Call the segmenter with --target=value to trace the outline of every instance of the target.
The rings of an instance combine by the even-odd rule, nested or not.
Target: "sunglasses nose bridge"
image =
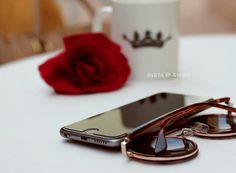
[[[190,128],[183,128],[178,136],[188,137],[193,136],[197,133],[207,134],[209,130],[210,129],[208,125],[203,123],[197,122]]]
[[[208,125],[203,123],[197,122],[195,122],[192,128],[193,130],[194,131],[198,133],[202,133],[207,134],[209,130],[210,129]]]
[[[188,137],[193,136],[194,136],[194,130],[191,128],[183,128],[180,133],[180,134],[176,136]]]

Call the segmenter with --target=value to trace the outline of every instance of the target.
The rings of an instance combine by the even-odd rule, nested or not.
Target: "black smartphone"
[[[156,119],[169,112],[185,106],[193,104],[198,102],[202,102],[209,101],[210,98],[194,96],[178,94],[170,93],[160,93],[153,95],[120,107],[89,118],[66,126],[61,128],[60,133],[63,137],[70,139],[104,146],[113,147],[119,147],[126,134],[136,128],[154,119]]]

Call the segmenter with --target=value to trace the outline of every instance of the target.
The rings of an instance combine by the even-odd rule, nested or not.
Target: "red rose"
[[[121,52],[121,48],[116,44],[107,38],[105,35],[97,33],[96,34],[82,34],[71,36],[64,38],[65,51],[64,51],[55,57],[46,61],[45,63],[39,66],[39,70],[43,79],[47,82],[46,83],[54,88],[55,92],[63,94],[76,94],[89,93],[109,91],[117,89],[123,86],[127,80],[130,73],[130,69],[126,58]]]

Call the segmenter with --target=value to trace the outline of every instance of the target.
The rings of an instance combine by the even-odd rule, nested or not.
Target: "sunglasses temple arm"
[[[157,137],[157,141],[155,145],[155,152],[158,153],[162,151],[165,151],[167,147],[167,142],[166,140],[164,126],[165,128],[168,124],[170,122],[178,116],[184,115],[182,114],[188,114],[194,109],[192,108],[196,109],[201,108],[206,106],[218,108],[226,110],[231,114],[232,112],[236,112],[236,108],[235,108],[228,106],[218,104],[218,103],[225,102],[226,104],[230,104],[229,101],[231,99],[225,100],[223,97],[222,99],[218,99],[208,103],[198,103],[188,107],[186,107],[185,113],[181,114],[181,112],[177,114],[172,116],[169,118],[165,120],[161,123],[161,128],[159,132]]]
[[[231,103],[230,102],[230,97],[223,97],[225,98],[220,98],[212,100],[206,103],[219,103],[217,104],[222,103],[223,103],[223,102],[227,104]]]
[[[204,107],[213,108],[217,108],[225,110],[231,113],[234,112],[236,113],[236,108],[231,107],[229,106],[223,105],[216,103],[199,103],[195,104],[185,110],[181,111],[183,112],[178,113],[175,115],[171,116],[167,119],[163,120],[161,124],[162,124],[161,127],[162,128],[167,126],[169,122],[170,122],[174,119],[175,119],[180,116],[183,116],[184,114],[188,114],[192,112],[195,109],[203,108]]]
[[[191,109],[192,114],[193,113],[197,113],[202,111],[210,107],[211,106],[201,106],[201,109],[197,109],[192,105],[196,105],[194,104],[183,108],[181,108],[173,112],[167,114],[163,116],[164,117],[160,119],[159,117],[146,124],[145,124],[140,127],[139,127],[133,131],[131,133],[127,134],[127,138],[131,139],[131,140],[140,136],[144,134],[148,133],[154,129],[157,130],[159,130],[162,123],[166,118],[166,117],[170,117],[168,119],[176,115],[177,114],[183,114],[186,116],[188,115],[184,114],[184,109],[185,110]],[[210,100],[206,103],[223,103],[221,102],[229,103],[230,99],[229,97],[224,97],[226,98],[222,98],[211,100]],[[194,107],[195,109],[192,108]]]
[[[174,119],[178,117],[179,116],[184,116],[190,114],[191,112],[194,113],[193,110],[195,110],[198,108],[193,108],[196,106],[192,105],[191,106],[183,108],[182,111],[176,112],[176,114],[174,113],[168,118],[162,121],[161,126],[161,128],[156,138],[155,151],[156,154],[161,153],[159,152],[165,151],[167,147],[167,143],[165,135],[165,129],[166,125]],[[204,110],[202,106],[199,106],[200,112]],[[197,112],[199,112],[198,110]]]

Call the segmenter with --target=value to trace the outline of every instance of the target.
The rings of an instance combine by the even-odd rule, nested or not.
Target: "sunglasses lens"
[[[156,137],[150,137],[152,136],[148,137],[142,137],[131,142],[127,145],[128,150],[136,155],[141,156],[141,159],[145,160],[160,161],[171,161],[185,159],[190,157],[196,154],[198,150],[197,145],[193,142],[187,139],[180,138],[174,137],[168,137],[166,138],[167,144],[167,149],[159,153],[155,153],[155,147],[157,139]]]
[[[194,128],[197,124],[203,124],[204,126],[208,126],[208,130],[205,132],[198,129],[195,134],[199,136],[212,137],[224,137],[235,136],[236,134],[236,117],[226,114],[206,114],[208,115],[203,115],[191,118],[191,119],[187,121],[187,124],[190,126]]]

